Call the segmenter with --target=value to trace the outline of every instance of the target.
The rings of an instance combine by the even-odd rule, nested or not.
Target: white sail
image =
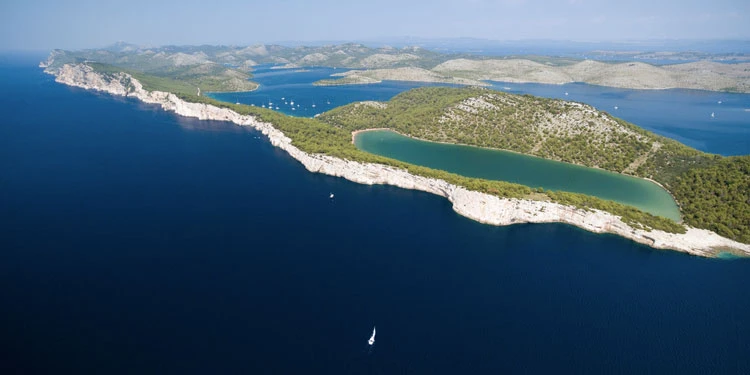
[[[375,340],[376,331],[376,327],[373,327],[373,330],[372,335],[368,340],[368,344],[372,346],[374,344]]]

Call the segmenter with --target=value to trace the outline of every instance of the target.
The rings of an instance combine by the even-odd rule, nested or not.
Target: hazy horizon
[[[471,0],[460,2],[440,0],[407,2],[388,0],[372,3],[343,3],[327,0],[311,3],[300,0],[282,0],[271,3],[233,0],[208,4],[192,1],[148,1],[114,2],[30,0],[3,2],[0,7],[0,50],[34,50],[95,48],[110,45],[118,41],[151,46],[174,45],[243,45],[281,43],[305,44],[326,41],[353,41],[374,42],[390,39],[446,39],[471,38],[492,41],[534,41],[613,42],[659,40],[750,40],[750,3],[733,0],[718,0],[709,6],[705,2],[672,0],[661,2],[638,0],[629,3],[570,0],[557,2],[526,0]]]

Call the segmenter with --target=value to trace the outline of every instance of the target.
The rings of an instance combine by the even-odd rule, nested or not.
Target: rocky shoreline
[[[86,64],[65,65],[59,69],[45,71],[56,76],[57,82],[72,86],[105,92],[113,95],[134,97],[144,102],[158,105],[165,110],[174,112],[178,115],[206,120],[228,121],[243,126],[251,126],[268,137],[271,144],[282,149],[304,165],[308,171],[327,174],[363,184],[386,184],[408,189],[424,191],[444,197],[452,202],[454,210],[459,214],[482,223],[494,225],[508,225],[518,223],[566,223],[592,232],[615,234],[658,249],[670,249],[700,256],[712,257],[721,252],[729,252],[739,255],[750,256],[750,246],[720,236],[710,231],[688,227],[685,234],[676,234],[655,230],[647,231],[630,227],[617,216],[598,210],[586,210],[550,202],[502,198],[469,190],[440,180],[413,175],[404,170],[378,164],[357,162],[318,154],[308,154],[295,147],[290,139],[271,124],[259,121],[252,116],[245,116],[228,109],[205,104],[187,102],[170,93],[144,90],[141,84],[130,75],[123,73],[104,75],[98,73]]]

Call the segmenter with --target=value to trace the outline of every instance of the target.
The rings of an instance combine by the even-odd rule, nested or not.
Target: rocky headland
[[[211,105],[184,101],[172,93],[145,90],[139,81],[125,73],[101,74],[85,64],[66,64],[56,69],[46,69],[48,73],[55,75],[57,82],[72,86],[105,92],[113,95],[133,97],[147,103],[158,105],[165,110],[174,112],[178,115],[206,120],[229,121],[241,126],[251,126],[267,136],[271,144],[282,149],[304,165],[307,170],[339,177],[362,184],[385,184],[432,193],[444,197],[452,202],[453,208],[458,214],[483,223],[494,225],[508,225],[518,223],[566,223],[596,233],[612,233],[658,249],[670,249],[701,256],[713,257],[722,252],[750,256],[750,245],[727,239],[707,230],[688,227],[685,234],[669,233],[657,230],[648,231],[631,227],[622,221],[620,217],[600,210],[587,210],[550,202],[521,199],[507,199],[469,190],[440,180],[413,175],[404,170],[378,164],[357,162],[319,154],[309,154],[294,146],[291,139],[269,123],[258,121],[255,117],[241,115],[231,110]]]

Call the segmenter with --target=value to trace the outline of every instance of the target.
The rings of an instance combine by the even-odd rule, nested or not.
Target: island
[[[333,74],[334,79],[320,80],[314,83],[314,85],[329,86],[335,85],[380,83],[384,80],[416,82],[445,83],[459,85],[484,86],[489,86],[489,84],[478,80],[445,75],[440,74],[426,69],[414,67],[403,67],[399,68],[360,70],[351,70],[346,72]]]
[[[41,65],[61,83],[135,98],[181,115],[209,120],[230,121],[243,126],[251,126],[268,136],[271,144],[286,151],[310,171],[341,177],[363,184],[386,184],[429,192],[447,198],[457,213],[483,223],[498,225],[559,222],[566,223],[597,233],[612,233],[656,248],[677,250],[700,256],[715,256],[721,253],[750,256],[749,212],[747,198],[750,170],[750,157],[727,158],[703,153],[666,138],[658,136],[587,106],[576,103],[506,94],[484,88],[422,88],[401,94],[388,103],[353,104],[335,109],[316,118],[296,118],[262,108],[216,101],[200,94],[201,82],[209,82],[216,91],[238,91],[233,79],[240,68],[222,65],[209,69],[204,76],[192,65],[156,66],[164,59],[175,59],[165,55],[143,60],[132,59],[118,65],[86,58],[79,54],[56,51]],[[673,194],[683,213],[683,223],[652,215],[632,207],[581,194],[541,190],[501,181],[477,179],[406,163],[361,151],[352,144],[352,132],[375,127],[384,127],[427,140],[500,148],[651,179],[660,183]],[[530,129],[520,125],[530,116],[539,120],[537,127]]]

